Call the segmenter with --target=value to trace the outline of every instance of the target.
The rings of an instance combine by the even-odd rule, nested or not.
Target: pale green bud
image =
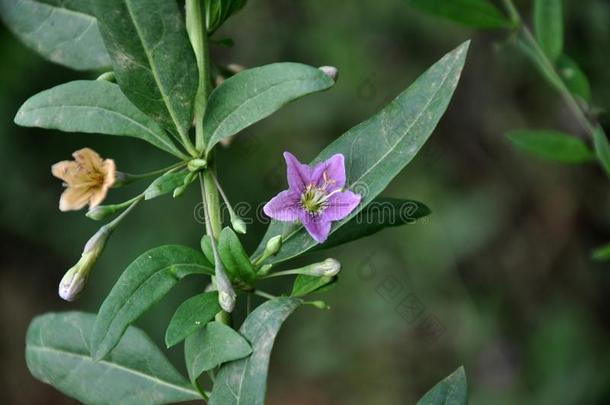
[[[188,170],[192,172],[196,172],[207,167],[207,161],[203,159],[199,158],[195,159],[193,159],[188,162],[187,165]]]
[[[277,235],[273,237],[272,237],[266,244],[263,256],[270,257],[278,253],[281,248],[282,244],[282,237],[281,235]]]
[[[271,270],[273,266],[272,264],[265,264],[257,271],[257,275],[260,277],[264,277],[264,276],[268,275]]]
[[[103,250],[106,242],[112,231],[109,227],[104,226],[87,242],[80,259],[73,267],[68,270],[60,282],[58,292],[60,297],[65,300],[70,302],[76,300],[86,284],[88,277],[96,262]]]
[[[324,310],[329,310],[330,308],[330,307],[326,302],[322,301],[318,300],[320,301],[315,301],[307,302],[307,304],[311,305],[319,309]]]
[[[173,192],[173,198],[177,198],[184,194],[187,188],[187,186],[183,185],[176,187]]]
[[[247,230],[245,222],[240,218],[235,215],[231,220],[232,228],[233,228],[235,232],[242,234],[246,234],[246,230]]]
[[[235,306],[236,298],[236,294],[225,272],[223,267],[221,263],[216,263],[215,276],[215,281],[219,296],[219,303],[222,309],[227,312],[232,312]]]
[[[93,220],[99,221],[111,216],[125,208],[123,204],[117,204],[115,205],[98,206],[94,208],[89,210],[86,214],[87,217]]]
[[[314,276],[325,277],[333,277],[337,275],[341,270],[341,266],[340,262],[332,258],[328,258],[322,262],[316,263],[303,267],[298,273],[303,274]]]

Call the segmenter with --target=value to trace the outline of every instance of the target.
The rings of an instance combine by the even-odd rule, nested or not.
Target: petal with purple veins
[[[302,192],[311,181],[311,171],[310,167],[304,164],[300,163],[295,156],[288,152],[284,152],[284,157],[286,162],[287,168],[287,176],[288,182],[290,189],[296,192]]]
[[[304,213],[301,217],[301,221],[303,225],[307,231],[312,237],[315,240],[319,243],[323,243],[327,238],[330,232],[331,223],[322,216],[314,216]]]
[[[300,195],[291,190],[287,190],[280,193],[268,202],[263,208],[264,213],[268,216],[276,220],[283,221],[295,221],[299,219],[299,215],[302,210],[300,203]]]
[[[344,187],[346,182],[346,177],[344,156],[341,154],[335,154],[327,160],[319,164],[314,168],[310,179],[319,187],[323,187],[328,180],[330,183],[326,189],[330,192]]]
[[[350,191],[345,191],[336,193],[330,196],[328,200],[328,205],[321,215],[326,221],[339,221],[347,216],[357,207],[361,200],[361,196]]]

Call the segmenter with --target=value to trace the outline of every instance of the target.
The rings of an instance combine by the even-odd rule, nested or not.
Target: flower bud
[[[333,277],[337,275],[341,270],[341,266],[340,262],[332,258],[328,258],[322,262],[316,263],[303,267],[299,273],[313,276],[326,277]]]
[[[282,244],[282,237],[281,235],[277,235],[268,240],[266,244],[265,249],[263,255],[269,257],[274,255],[278,253],[281,248]]]
[[[68,270],[60,282],[58,292],[60,297],[65,300],[71,302],[77,299],[86,284],[88,277],[98,258],[101,254],[104,248],[106,242],[112,231],[111,228],[104,226],[87,242],[80,259],[73,267]]]
[[[326,302],[318,300],[319,301],[313,301],[305,303],[315,307],[322,310],[329,310],[330,308],[330,307]]]
[[[227,276],[222,264],[219,259],[215,266],[215,281],[219,296],[219,303],[222,309],[227,312],[232,312],[235,306],[236,294],[228,277]]]
[[[181,186],[176,187],[173,192],[173,198],[177,198],[183,195],[187,188],[187,186],[183,185],[179,185]]]
[[[193,159],[188,162],[187,165],[188,170],[192,172],[196,172],[207,167],[207,163],[206,160],[199,158],[195,159]]]
[[[247,230],[245,222],[240,218],[238,216],[234,215],[231,219],[231,225],[235,232],[242,234],[246,234],[246,230]]]
[[[332,66],[324,66],[317,68],[320,70],[326,75],[336,82],[338,80],[339,72],[337,68]]]
[[[126,207],[122,204],[117,204],[115,205],[98,206],[94,208],[89,210],[86,214],[87,217],[93,220],[97,221],[102,220],[108,217],[113,215]]]

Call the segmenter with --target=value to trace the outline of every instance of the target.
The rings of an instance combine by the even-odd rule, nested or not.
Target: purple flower
[[[264,213],[275,220],[284,221],[300,221],[313,239],[320,243],[326,240],[330,232],[331,222],[341,220],[350,214],[361,201],[361,196],[350,191],[343,190],[346,180],[344,157],[342,154],[336,154],[327,160],[313,167],[300,163],[295,156],[285,151],[284,156],[287,166],[287,174],[289,189],[281,192],[264,206]]]

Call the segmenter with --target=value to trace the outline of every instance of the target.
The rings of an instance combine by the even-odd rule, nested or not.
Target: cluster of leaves
[[[590,83],[586,75],[576,62],[564,52],[564,25],[563,0],[534,0],[532,9],[533,33],[527,26],[511,0],[504,0],[506,14],[502,13],[490,0],[408,0],[412,5],[426,12],[447,18],[455,22],[474,28],[507,30],[518,47],[534,64],[548,83],[557,90],[582,128],[584,135],[568,133],[553,129],[517,129],[509,131],[506,135],[510,142],[517,148],[544,159],[565,164],[583,164],[597,161],[610,178],[610,143],[603,129],[596,121],[596,108],[593,101]],[[610,244],[594,250],[592,256],[595,261],[610,261]]]
[[[26,356],[31,374],[84,403],[152,404],[204,399],[215,404],[260,404],[264,402],[269,359],[275,337],[284,320],[311,295],[335,283],[337,276],[297,275],[292,292],[282,297],[271,297],[249,314],[238,329],[233,328],[222,308],[218,279],[223,271],[240,298],[256,292],[256,284],[283,262],[315,249],[324,249],[370,235],[386,227],[405,224],[430,213],[422,203],[378,197],[393,178],[414,158],[442,117],[458,83],[467,52],[467,42],[443,57],[378,114],[343,134],[320,153],[311,163],[319,162],[341,152],[350,168],[347,188],[365,183],[367,191],[360,206],[348,217],[334,224],[328,242],[319,246],[300,225],[273,222],[253,255],[248,255],[235,232],[246,231],[236,226],[214,229],[213,223],[201,240],[201,250],[175,245],[156,247],[140,255],[123,272],[95,315],[76,312],[45,314],[35,319],[28,330]],[[140,202],[173,192],[176,198],[199,176],[207,209],[214,209],[214,197],[218,198],[213,168],[214,148],[220,141],[271,115],[285,104],[303,96],[330,88],[335,82],[320,69],[298,63],[278,63],[246,70],[227,79],[209,95],[199,90],[212,82],[199,45],[209,36],[246,2],[234,0],[187,0],[187,22],[176,1],[94,0],[0,0],[0,13],[4,22],[22,41],[49,60],[78,70],[113,69],[96,80],[81,80],[62,84],[33,96],[23,104],[15,118],[16,124],[79,133],[93,133],[140,138],[179,160],[130,201],[96,208],[87,215],[100,221]],[[130,325],[185,277],[211,277],[211,289],[188,299],[177,308],[164,338],[168,348],[184,341],[185,359],[191,385],[179,374],[143,332]],[[465,375],[461,369],[421,399],[423,404],[466,403]],[[197,379],[207,371],[216,376],[210,393],[204,390]],[[372,203],[380,203],[394,215],[374,215]],[[407,219],[398,214],[404,203],[417,206]],[[281,235],[281,246],[267,255],[269,243]],[[189,14],[189,10],[201,13],[199,20]],[[196,143],[190,141],[195,121]],[[364,222],[357,216],[370,215]]]

